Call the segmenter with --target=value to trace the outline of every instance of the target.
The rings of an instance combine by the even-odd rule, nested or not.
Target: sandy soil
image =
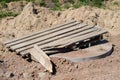
[[[25,6],[21,14],[16,17],[12,17],[6,18],[1,20],[0,29],[0,76],[0,80],[119,80],[120,78],[120,37],[119,33],[120,29],[119,25],[120,17],[120,12],[119,10],[115,11],[99,9],[97,8],[83,7],[75,10],[71,9],[64,11],[52,11],[46,8],[39,7],[35,6],[34,7],[32,3],[30,3],[26,6]],[[111,43],[114,44],[114,49],[113,54],[105,58],[91,61],[74,63],[64,59],[56,58],[51,58],[53,62],[54,66],[54,73],[52,74],[46,72],[44,68],[38,63],[33,61],[29,62],[25,59],[21,58],[20,56],[15,54],[14,52],[8,51],[2,43],[6,40],[12,39],[16,37],[19,37],[23,35],[37,31],[66,21],[70,20],[74,19],[78,21],[82,21],[89,24],[97,24],[106,29],[110,32],[112,36],[109,36],[110,40]],[[70,53],[76,53],[74,51]]]

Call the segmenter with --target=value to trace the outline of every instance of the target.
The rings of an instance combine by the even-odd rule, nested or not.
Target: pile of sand
[[[34,4],[30,3],[28,3],[24,8],[20,15],[14,18],[15,17],[10,17],[2,20],[1,22],[0,29],[2,34],[9,34],[10,36],[17,37],[33,32],[38,31],[44,28],[53,26],[54,25],[59,24],[66,21],[74,19],[75,20],[84,22],[90,25],[91,24],[100,25],[102,27],[106,28],[110,33],[114,35],[119,34],[120,29],[119,25],[120,17],[120,11],[114,11],[101,9],[88,7],[83,7],[76,9],[70,9],[63,11],[53,11],[46,8],[35,6]]]

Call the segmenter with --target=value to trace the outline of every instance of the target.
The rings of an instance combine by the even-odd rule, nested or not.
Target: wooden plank
[[[17,41],[22,40],[26,38],[28,38],[32,36],[34,36],[41,33],[46,32],[59,28],[63,27],[69,24],[72,24],[76,22],[75,20],[71,20],[71,21],[66,22],[63,24],[58,25],[54,27],[48,28],[44,30],[37,32],[31,34],[27,36],[25,36],[18,38],[8,41],[4,42],[4,44],[9,44]]]
[[[46,51],[42,50],[47,54],[58,53],[60,51],[56,50],[48,50]],[[26,50],[19,53],[22,57],[23,56],[28,53],[30,53],[31,49],[27,50]],[[36,62],[37,60],[33,57]],[[39,46],[39,48],[40,48],[40,47]]]
[[[8,47],[12,46],[25,42],[36,39],[36,38],[43,37],[47,35],[51,34],[55,32],[59,32],[58,31],[67,29],[72,26],[74,26],[80,24],[79,22],[77,22],[70,24],[66,25],[63,27],[59,27],[55,29],[49,30],[51,31],[42,32],[38,34],[24,39],[17,41],[7,44],[5,45]]]
[[[69,45],[77,42],[80,41],[91,38],[92,37],[94,37],[100,35],[107,32],[105,31],[107,30],[96,30],[98,31],[94,31],[87,33],[89,34],[81,35],[77,35],[68,39],[66,38],[67,39],[62,39],[54,42],[48,43],[50,44],[40,45],[41,48],[44,48],[49,46],[51,46],[49,47],[54,46],[56,47],[56,48],[61,48]],[[57,44],[58,42],[60,46],[58,47],[57,47],[55,45]]]
[[[85,26],[87,27],[83,27],[82,29],[76,29],[74,32],[74,30],[68,33],[63,34],[59,36],[54,37],[52,38],[39,43],[37,44],[41,46],[46,44],[47,45],[49,43],[59,41],[59,40],[67,38],[67,39],[71,39],[72,36],[78,35],[82,34],[80,35],[85,34],[87,34],[85,33],[91,32],[95,30],[98,30],[93,28],[95,26]],[[58,44],[60,43],[55,43]]]
[[[69,33],[75,30],[79,30],[79,32],[81,32],[84,31],[85,28],[83,28],[86,24],[77,25],[78,26],[71,27],[62,31],[58,31],[45,36],[19,44],[10,47],[11,49],[15,50],[15,49],[22,48],[22,47],[29,46],[29,45],[32,45],[35,44],[39,42],[39,43],[46,43],[48,41],[48,42],[52,39],[52,40],[54,40],[60,37],[60,38],[63,38],[61,36],[64,36],[67,35],[67,33]],[[87,28],[91,29],[88,27]],[[79,30],[80,28],[81,30]],[[82,28],[82,29],[81,28]],[[69,35],[70,36],[70,35]]]
[[[49,57],[47,56],[45,52],[44,52],[36,45],[34,45],[34,48],[30,50],[30,54],[39,62],[43,65],[44,68],[45,66],[46,70],[47,70],[52,73],[53,72],[52,68],[52,64]]]
[[[50,43],[42,45],[36,44],[38,45],[42,47],[42,48],[46,47],[50,47],[55,46],[62,45],[60,43],[62,42],[64,45],[64,40],[69,39],[70,39],[75,36],[77,37],[78,36],[84,35],[88,33],[93,32],[93,30],[88,30],[88,31],[77,34],[70,36],[68,36],[64,38],[62,38],[58,40],[49,42]],[[21,51],[32,48],[32,46],[26,46],[28,47],[24,47],[16,50],[17,52]],[[54,43],[55,43],[55,44],[54,45]],[[50,45],[51,45],[52,46],[50,46]]]
[[[81,32],[79,33],[74,33],[74,35],[63,37],[65,38],[59,38],[58,40],[52,41],[48,43],[44,44],[40,44],[40,43],[36,45],[41,46],[41,48],[46,47],[48,46],[46,45],[50,46],[50,45],[52,46],[56,45],[60,45],[60,43],[63,43],[63,45],[65,41],[63,41],[69,39],[73,39],[73,37],[75,37],[79,36],[84,35],[97,30],[98,29],[93,29],[95,28],[91,29],[89,31],[89,29]],[[16,49],[16,52],[19,52],[24,50],[29,49],[33,47],[32,45],[18,49]]]
[[[84,40],[89,38],[92,38],[92,36],[96,37],[95,36],[101,35],[100,34],[106,33],[106,30],[101,30],[97,32],[97,31],[93,33],[88,34],[87,35],[81,36],[80,37],[78,36],[78,38],[77,37],[73,37],[74,38],[74,42],[71,41],[71,40],[73,40],[72,38],[71,40],[68,41],[71,41],[72,43],[70,43],[68,44],[68,43],[64,43],[65,45],[62,45],[63,46],[55,47],[55,48],[61,48],[69,45],[76,42],[78,42],[79,40],[82,40],[82,39]],[[50,46],[50,47],[54,47],[56,45],[56,43],[58,43],[57,41],[56,43],[48,44],[48,45],[39,46],[39,47]],[[54,52],[58,52],[58,51],[44,51],[46,54],[49,54]],[[25,54],[24,50],[23,52],[20,53]],[[66,40],[63,40],[63,41],[66,41]],[[75,41],[76,39],[77,41]],[[52,44],[54,44],[53,46]],[[44,48],[42,50],[44,50]],[[29,52],[29,50],[27,50]],[[95,34],[93,35],[93,34]],[[59,42],[60,43],[60,41]],[[67,39],[68,40],[68,39]]]
[[[42,45],[36,44],[42,48],[49,47],[49,46],[52,47],[49,45],[53,45],[53,46],[58,47],[54,45],[56,45],[57,44],[58,45],[63,47],[65,45],[69,43],[73,44],[71,43],[73,43],[84,40],[84,37],[81,36],[84,36],[89,35],[86,37],[85,38],[89,37],[90,39],[90,36],[88,36],[97,32],[97,29],[92,30],[92,29],[89,30],[87,30],[85,31],[71,36],[60,39],[53,42],[52,41],[47,44]],[[78,37],[79,39],[80,40],[77,39]],[[76,41],[76,40],[77,40],[78,41]],[[63,46],[62,46],[62,45],[63,45]]]
[[[75,38],[76,37],[72,37],[75,39],[72,39],[67,42],[67,41],[63,43],[66,45],[59,46],[59,48],[67,46],[76,42],[88,39],[102,34],[106,33],[106,30],[101,30],[103,31],[99,31],[99,34],[96,30],[96,32],[87,34],[79,37],[79,36]]]

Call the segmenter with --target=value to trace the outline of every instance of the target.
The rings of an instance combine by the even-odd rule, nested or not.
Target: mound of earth
[[[35,6],[35,5],[31,3],[27,3],[29,4],[25,6],[21,14],[14,18],[12,17],[5,19],[2,20],[1,23],[0,27],[1,33],[6,34],[10,34],[12,36],[17,37],[33,32],[40,30],[44,28],[53,26],[54,25],[59,24],[66,21],[74,19],[74,20],[81,21],[90,25],[91,24],[100,25],[102,27],[106,28],[110,33],[114,35],[119,34],[120,29],[119,24],[120,18],[119,13],[120,15],[120,11],[114,11],[101,9],[88,7],[83,7],[76,9],[70,9],[63,11],[52,11],[46,8]]]
[[[120,41],[119,34],[118,36],[120,29],[119,25],[120,17],[120,12],[119,10],[115,11],[101,9],[88,7],[83,7],[76,9],[71,9],[73,8],[63,11],[53,11],[46,8],[40,7],[37,6],[32,3],[28,3],[24,8],[20,15],[16,17],[9,17],[1,20],[0,25],[0,74],[0,79],[3,80],[114,80],[119,80],[120,78],[120,70],[119,72],[120,66],[120,44],[119,46]],[[113,54],[110,56],[102,59],[85,62],[74,63],[64,59],[54,58],[52,58],[55,67],[54,74],[48,74],[40,64],[33,61],[29,62],[17,55],[13,52],[8,51],[2,43],[6,40],[12,39],[16,37],[18,37],[34,32],[39,31],[45,28],[50,27],[67,21],[69,20],[75,20],[83,22],[89,24],[99,25],[104,28],[108,30],[113,36],[109,37],[111,38],[111,43],[115,45]],[[75,51],[74,51],[70,53],[75,53]]]

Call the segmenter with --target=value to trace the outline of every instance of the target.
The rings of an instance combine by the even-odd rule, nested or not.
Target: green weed
[[[72,6],[68,3],[66,3],[65,5],[64,3],[64,8],[67,9],[71,7]]]
[[[54,10],[62,10],[61,4],[60,4],[58,0],[52,0],[55,5],[53,8],[50,9]]]
[[[83,4],[82,5],[81,1],[78,1],[77,3],[73,5],[74,8],[78,8],[82,6]]]
[[[10,16],[14,16],[14,17],[18,15],[19,14],[9,11],[0,11],[0,18],[2,18]]]
[[[74,0],[69,0],[67,1],[73,4],[74,2]]]
[[[26,0],[24,1],[30,2],[34,2],[36,0]]]
[[[103,3],[104,0],[78,0],[76,4],[73,5],[74,8],[79,8],[81,6],[86,6],[86,5],[95,7],[99,7],[99,8],[105,5]]]
[[[112,3],[115,5],[119,5],[119,3],[117,2]]]
[[[19,0],[0,0],[0,2],[4,2],[8,3],[14,1],[21,1]]]
[[[45,8],[46,4],[44,0],[39,0],[39,4],[40,6],[44,6]]]
[[[0,3],[1,8],[7,8],[7,5],[5,1],[1,2]]]

